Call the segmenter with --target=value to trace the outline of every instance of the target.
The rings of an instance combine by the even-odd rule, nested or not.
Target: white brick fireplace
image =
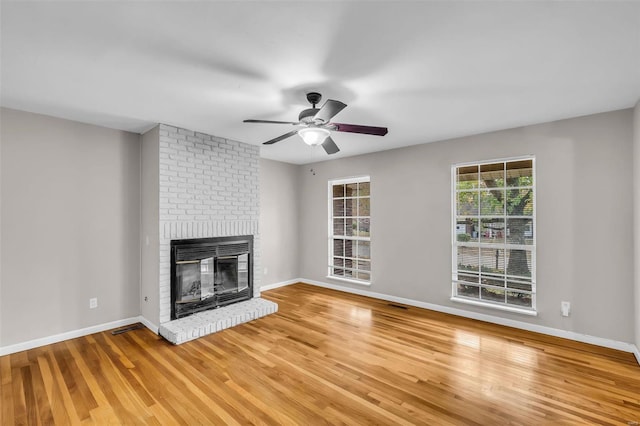
[[[159,128],[159,280],[159,318],[160,324],[170,321],[171,312],[170,241],[174,239],[203,238],[244,235],[254,235],[254,257],[253,270],[254,296],[259,296],[260,245],[259,220],[259,147],[161,124]]]

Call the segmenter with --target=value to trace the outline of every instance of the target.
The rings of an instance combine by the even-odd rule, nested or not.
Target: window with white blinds
[[[370,212],[370,176],[329,181],[329,277],[369,284],[371,279],[371,265],[370,246],[371,238],[370,227],[371,223]]]
[[[454,300],[535,313],[536,301],[535,257],[536,253],[535,229],[535,171],[533,158],[520,158],[482,163],[459,165],[453,167],[453,215],[452,244],[453,248],[452,295]]]

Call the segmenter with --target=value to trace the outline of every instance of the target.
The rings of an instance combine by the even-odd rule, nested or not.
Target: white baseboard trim
[[[281,287],[305,281],[301,278],[295,278],[297,279],[293,279],[285,281],[262,286],[260,287],[260,291],[265,291],[270,290]]]
[[[634,346],[634,350],[633,352],[635,356],[638,363],[639,365],[640,363],[640,348],[636,345],[632,345]]]
[[[140,323],[141,323],[150,330],[156,334],[160,333],[159,332],[159,326],[156,325],[144,317],[139,315],[138,319]]]
[[[153,324],[139,316],[97,325],[85,328],[36,339],[7,346],[0,347],[0,356],[7,355],[59,342],[92,334],[141,322],[148,327]],[[156,331],[157,334],[157,326]]]
[[[306,279],[300,279],[295,282],[301,282],[317,286],[369,297],[408,305],[482,321],[516,328],[548,335],[558,337],[632,353],[636,356],[640,365],[640,354],[637,347],[634,344],[612,340],[565,330],[558,329],[489,315],[415,300],[378,293],[362,289],[353,288]]]

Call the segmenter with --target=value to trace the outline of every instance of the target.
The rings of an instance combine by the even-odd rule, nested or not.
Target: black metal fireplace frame
[[[217,308],[242,301],[251,299],[253,296],[253,235],[188,239],[172,240],[170,245],[171,261],[171,320],[173,320],[190,315],[194,313]],[[205,253],[209,247],[214,255],[218,253],[218,246],[227,246],[240,243],[248,243],[249,248],[248,255],[248,287],[246,291],[239,293],[237,297],[220,297],[216,295],[205,300],[194,302],[190,304],[192,308],[188,314],[183,315],[176,312],[176,288],[177,284],[176,265],[176,255],[178,247],[194,247],[201,248]]]

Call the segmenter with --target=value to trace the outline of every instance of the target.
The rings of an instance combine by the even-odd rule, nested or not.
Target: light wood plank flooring
[[[117,335],[105,332],[0,357],[2,425],[73,424],[216,424],[280,424],[303,425],[328,424],[449,425],[632,424],[640,421],[640,368],[631,354],[410,307],[392,306],[386,302],[299,284],[265,292],[262,296],[279,303],[279,313],[175,347],[144,328]]]

